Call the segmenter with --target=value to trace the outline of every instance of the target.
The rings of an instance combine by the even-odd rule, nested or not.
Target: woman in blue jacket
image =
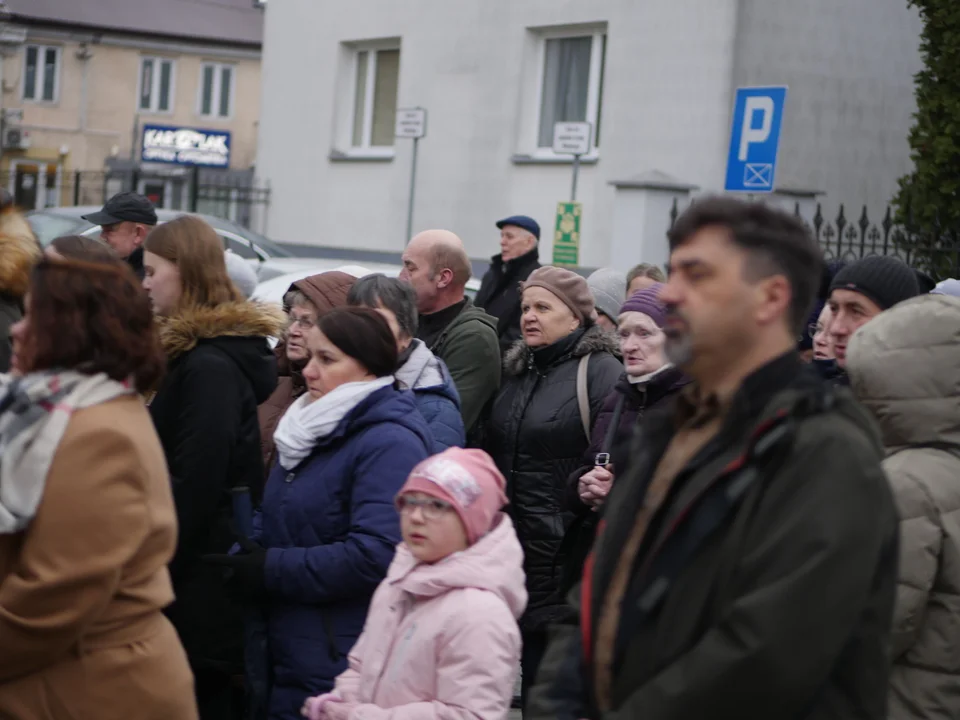
[[[215,559],[233,568],[236,588],[250,599],[258,599],[265,610],[272,682],[269,704],[270,720],[296,720],[306,697],[330,691],[336,676],[346,669],[346,655],[362,631],[372,593],[384,577],[400,538],[399,519],[392,501],[414,466],[429,455],[430,434],[409,393],[397,390],[393,372],[397,364],[397,350],[390,328],[380,313],[366,308],[339,308],[323,316],[308,333],[309,360],[303,372],[308,391],[291,406],[281,420],[274,435],[279,459],[268,478],[261,511],[254,519],[254,545],[247,544],[248,554]]]
[[[415,293],[411,287],[397,279],[376,274],[364,277],[356,281],[349,292],[347,301],[349,305],[375,309],[385,317],[396,339],[399,355],[398,366],[395,375],[401,386],[412,391],[418,408],[430,429],[433,439],[431,454],[437,454],[452,446],[463,447],[466,441],[464,424],[460,411],[460,398],[452,378],[444,362],[433,354],[421,340],[415,338],[418,319]]]

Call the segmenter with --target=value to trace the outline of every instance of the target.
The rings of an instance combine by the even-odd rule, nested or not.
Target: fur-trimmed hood
[[[9,207],[0,211],[0,293],[15,298],[22,298],[28,288],[30,272],[33,266],[41,258],[41,251],[28,224],[22,214],[13,207]]]
[[[249,301],[224,303],[214,307],[201,307],[189,309],[175,316],[159,318],[158,323],[161,342],[168,359],[173,360],[196,347],[198,341],[224,337],[280,337],[286,322],[285,316],[278,306]]]
[[[587,328],[568,356],[576,358],[592,353],[608,352],[616,357],[620,356],[619,343],[614,335],[595,324]],[[521,339],[514,343],[504,356],[503,365],[504,372],[512,376],[522,375],[531,366],[533,358],[533,350]]]

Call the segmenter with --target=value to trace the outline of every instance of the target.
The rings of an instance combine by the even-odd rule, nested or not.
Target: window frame
[[[228,121],[234,118],[236,103],[237,64],[228,62],[216,61],[202,61],[199,70],[199,78],[197,90],[197,102],[196,111],[198,116],[202,119]],[[211,92],[211,114],[204,114],[203,108],[204,71],[207,67],[212,67],[214,71],[213,76],[213,86]],[[222,72],[224,68],[230,68],[229,106],[227,115],[220,115],[219,110],[222,98]]]
[[[144,114],[169,115],[173,114],[175,110],[176,80],[176,74],[177,64],[174,58],[152,55],[140,55],[140,62],[137,89],[136,112]],[[143,85],[143,75],[144,63],[149,60],[154,62],[153,85],[151,89],[151,108],[141,108]],[[160,63],[170,63],[169,107],[165,110],[159,109],[160,86],[161,80]]]
[[[591,37],[590,67],[588,77],[586,121],[591,123],[592,132],[590,152],[582,156],[580,160],[596,160],[599,156],[599,149],[597,145],[603,81],[603,73],[605,69],[605,37],[609,34],[605,23],[603,26],[544,29],[536,31],[537,41],[535,73],[536,72],[535,92],[533,97],[534,107],[530,114],[531,120],[528,130],[528,145],[531,157],[540,160],[573,162],[573,155],[553,153],[552,147],[539,147],[539,135],[546,70],[546,49],[548,40]]]
[[[35,43],[28,43],[23,46],[23,62],[21,74],[21,101],[39,104],[53,105],[59,103],[60,83],[60,78],[62,70],[63,47],[58,45]],[[55,50],[56,56],[54,73],[53,94],[53,99],[46,99],[42,97],[43,88],[45,77],[45,60],[46,50]],[[26,98],[26,77],[27,53],[30,48],[36,48],[38,53],[38,62],[34,80],[34,97]]]
[[[402,50],[400,44],[393,40],[350,45],[352,56],[350,66],[350,76],[351,88],[348,106],[345,149],[348,157],[384,159],[392,159],[395,155],[396,137],[392,145],[375,146],[370,144],[373,129],[374,105],[377,66],[379,53],[383,51],[396,51],[399,55],[397,75],[397,109],[399,106],[400,65],[402,61]],[[358,96],[358,77],[360,66],[360,55],[365,52],[369,53],[367,63],[367,75],[364,89],[362,145],[353,145],[353,131],[356,121],[356,112]]]

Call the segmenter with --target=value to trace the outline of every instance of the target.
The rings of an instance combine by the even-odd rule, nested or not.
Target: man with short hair
[[[479,308],[465,295],[465,287],[471,275],[471,264],[460,238],[452,232],[444,230],[428,230],[414,237],[403,252],[400,279],[412,286],[416,294],[419,317],[417,335],[435,355],[445,362],[460,396],[460,410],[468,437],[475,431],[484,408],[499,388],[501,367],[496,319]]]
[[[132,192],[121,192],[110,198],[101,210],[81,217],[86,221],[101,226],[101,240],[108,245],[122,258],[128,263],[140,279],[144,279],[143,254],[143,243],[150,230],[157,225],[158,219],[152,202],[145,196]]]
[[[498,319],[498,333],[501,352],[505,352],[516,341],[520,339],[521,300],[519,286],[535,270],[540,267],[538,249],[540,234],[539,224],[529,216],[515,215],[499,221],[495,224],[500,230],[501,253],[492,257],[490,267],[482,280],[480,289],[476,297],[476,305]]]
[[[882,312],[902,301],[920,295],[920,289],[915,272],[897,258],[884,256],[868,256],[844,266],[834,277],[830,285],[829,305],[832,315],[829,331],[834,347],[836,366],[845,371],[847,346],[853,333]],[[840,380],[846,385],[846,376],[844,372]]]
[[[880,466],[884,451],[874,422],[846,389],[829,387],[802,364],[794,347],[817,290],[822,258],[815,242],[799,219],[768,206],[729,198],[706,198],[685,211],[670,232],[670,278],[658,296],[666,307],[666,357],[694,379],[671,407],[649,412],[636,436],[630,464],[612,486],[597,542],[584,570],[582,584],[569,595],[579,611],[579,625],[559,626],[540,670],[530,704],[530,717],[569,720],[580,718],[736,718],[740,720],[843,717],[885,720],[891,620],[895,594],[898,520],[890,490]]]

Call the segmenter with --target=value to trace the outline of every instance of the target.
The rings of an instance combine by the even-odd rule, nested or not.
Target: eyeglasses
[[[295,325],[299,326],[304,331],[314,327],[317,322],[308,316],[300,317],[299,318],[291,314],[288,318],[288,328],[291,328]]]
[[[452,509],[453,506],[449,503],[435,498],[417,498],[406,495],[401,495],[395,499],[395,506],[399,513],[412,513],[416,508],[420,508],[425,518],[432,521],[439,519]]]
[[[810,323],[807,327],[808,334],[810,338],[814,338],[816,334],[822,332],[824,328],[821,324],[817,323]]]

